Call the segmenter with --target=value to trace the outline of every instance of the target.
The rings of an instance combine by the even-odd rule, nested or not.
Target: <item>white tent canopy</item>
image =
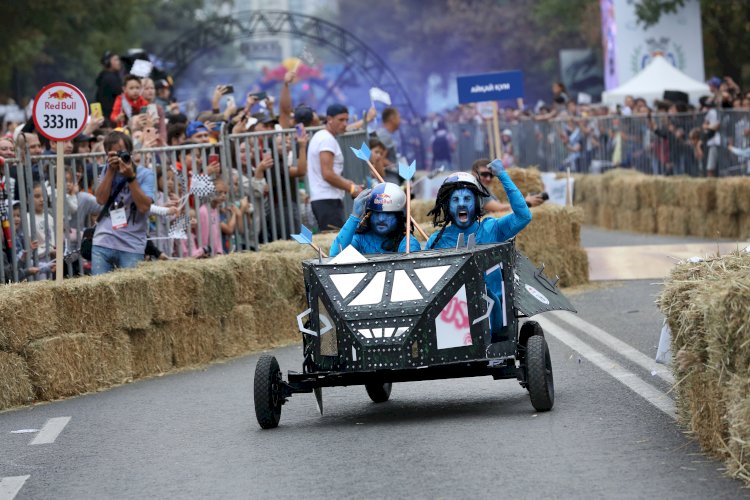
[[[687,94],[691,103],[696,104],[701,96],[711,94],[708,85],[700,81],[691,78],[673,66],[662,56],[656,56],[644,69],[628,81],[616,88],[602,93],[602,102],[609,105],[618,104],[623,104],[626,96],[639,97],[643,98],[650,104],[656,99],[662,99],[665,90],[681,91]]]

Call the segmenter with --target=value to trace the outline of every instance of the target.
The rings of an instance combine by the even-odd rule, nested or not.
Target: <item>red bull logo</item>
[[[385,193],[381,193],[381,194],[376,195],[375,199],[373,200],[374,204],[379,205],[387,205],[392,203],[392,199],[390,195]]]
[[[73,99],[73,95],[69,93],[62,90],[56,90],[58,91],[48,93],[48,98],[52,99],[56,99],[59,101],[66,99]]]

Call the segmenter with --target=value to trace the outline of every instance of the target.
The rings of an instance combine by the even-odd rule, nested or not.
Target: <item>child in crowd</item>
[[[116,98],[110,118],[119,128],[128,123],[131,118],[141,112],[141,108],[148,106],[149,103],[141,96],[141,81],[137,76],[131,75],[126,75],[124,79],[123,93]]]

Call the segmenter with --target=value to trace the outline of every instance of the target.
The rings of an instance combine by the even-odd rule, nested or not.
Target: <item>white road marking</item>
[[[612,359],[599,352],[572,334],[545,318],[541,317],[534,319],[539,322],[545,332],[545,335],[549,335],[564,343],[587,359],[599,368],[607,373],[667,415],[673,419],[677,418],[676,410],[674,401],[667,395],[641,379],[634,373],[622,367]]]
[[[48,419],[48,420],[34,439],[29,443],[30,445],[49,444],[54,443],[54,442],[67,424],[70,421],[71,417],[59,417]]]
[[[17,494],[23,486],[25,482],[30,476],[29,474],[24,476],[17,476],[0,478],[0,500],[12,500]]]
[[[649,357],[641,352],[598,327],[567,311],[554,311],[549,314],[555,317],[595,339],[612,349],[622,356],[653,374],[669,384],[674,385],[675,381],[674,377],[668,368],[664,365],[656,363],[655,359]]]

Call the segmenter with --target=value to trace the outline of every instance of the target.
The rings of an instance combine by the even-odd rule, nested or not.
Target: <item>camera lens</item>
[[[130,163],[131,161],[131,156],[129,152],[125,151],[119,151],[117,154],[120,159],[125,163]]]

